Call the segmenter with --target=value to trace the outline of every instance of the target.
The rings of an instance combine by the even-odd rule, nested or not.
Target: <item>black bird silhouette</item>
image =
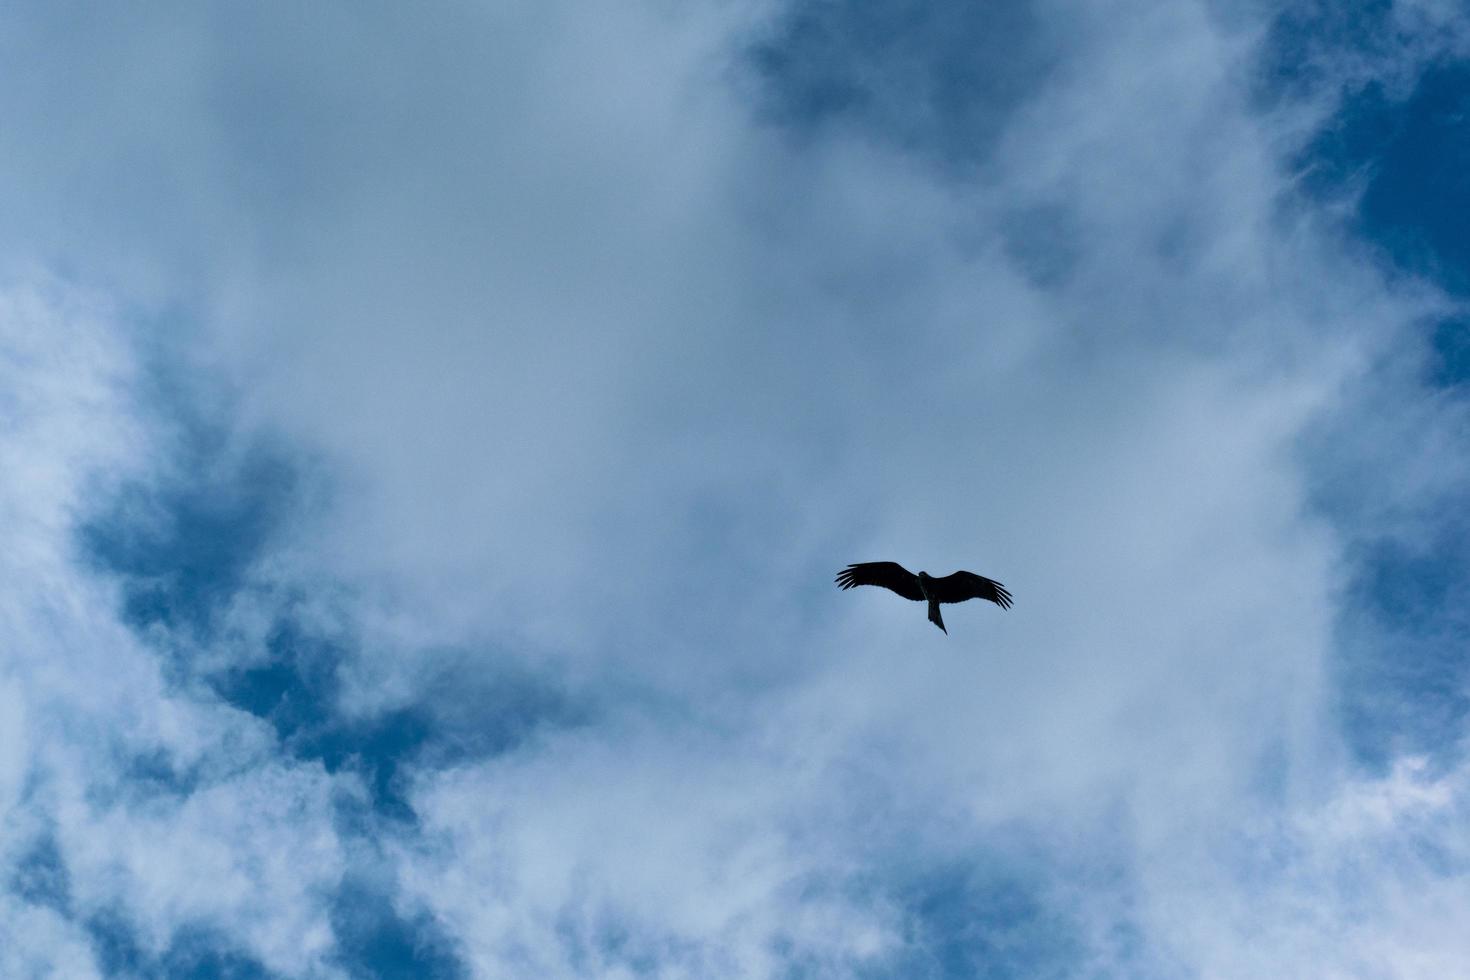
[[[928,602],[928,619],[947,634],[939,609],[940,603],[956,603],[975,598],[987,599],[1007,609],[1012,603],[1011,595],[1000,582],[966,571],[959,571],[941,578],[935,578],[922,571],[915,575],[895,562],[869,562],[850,564],[838,574],[835,581],[843,591],[859,585],[873,585],[886,588],[907,599]]]

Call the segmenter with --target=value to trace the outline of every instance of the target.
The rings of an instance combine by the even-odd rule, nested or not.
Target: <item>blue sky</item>
[[[1467,635],[1470,341],[1469,14],[1453,2],[1074,5],[769,1],[747,4],[150,5],[125,11],[20,3],[0,13],[0,575],[0,975],[40,977],[1446,977],[1470,956],[1470,782]],[[995,576],[1017,596],[1013,610],[954,606],[946,637],[895,596],[831,586],[844,563],[880,559]]]

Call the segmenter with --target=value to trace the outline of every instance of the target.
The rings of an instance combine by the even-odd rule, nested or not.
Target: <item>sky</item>
[[[1457,2],[749,0],[240,4],[160,2],[125,6],[17,2],[0,11],[0,943],[0,976],[81,978],[1019,978],[1450,977],[1470,958],[1470,603],[1470,11]],[[994,576],[1016,603],[948,606],[946,637],[896,595],[831,584],[849,561]]]

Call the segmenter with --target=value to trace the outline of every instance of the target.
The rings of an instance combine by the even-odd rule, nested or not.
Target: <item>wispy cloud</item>
[[[0,598],[0,917],[22,933],[0,951],[7,972],[357,976],[1066,976],[1441,975],[1462,959],[1465,863],[1459,525],[1444,515],[1467,485],[1458,382],[1423,370],[1434,349],[1422,325],[1456,309],[1443,286],[1365,246],[1350,187],[1302,177],[1335,170],[1320,136],[1354,91],[1461,57],[1454,10],[1426,3],[1391,6],[1392,42],[1362,42],[1348,19],[1314,45],[1293,34],[1303,18],[1166,3],[1082,8],[833,3],[347,11],[198,8],[171,18],[100,18],[66,32],[46,7],[8,13],[0,107],[14,121],[2,157],[0,388],[5,595]],[[955,608],[946,638],[894,596],[836,593],[828,580],[844,562],[880,558],[997,576],[1017,595],[1014,610]]]

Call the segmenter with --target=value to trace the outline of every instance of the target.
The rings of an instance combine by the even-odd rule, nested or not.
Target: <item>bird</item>
[[[989,578],[966,571],[958,571],[948,576],[936,578],[922,571],[915,575],[896,562],[867,562],[851,564],[837,574],[835,581],[841,589],[846,590],[859,585],[873,585],[886,588],[907,599],[928,602],[928,620],[948,635],[940,613],[940,603],[957,603],[977,597],[991,601],[1005,609],[1012,605],[1012,596],[1002,584]]]

